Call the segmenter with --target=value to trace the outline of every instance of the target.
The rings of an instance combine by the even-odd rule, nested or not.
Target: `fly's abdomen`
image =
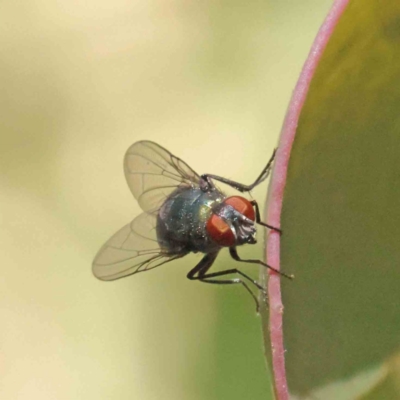
[[[213,206],[223,201],[224,195],[217,190],[210,192],[203,192],[200,188],[180,187],[169,196],[160,208],[157,220],[157,236],[160,246],[166,251],[170,253],[179,254],[185,252],[208,252],[216,247],[215,243],[210,239],[206,229],[206,224],[211,215]]]

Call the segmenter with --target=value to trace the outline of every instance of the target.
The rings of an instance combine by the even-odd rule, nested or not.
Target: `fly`
[[[204,253],[203,259],[187,274],[187,279],[216,284],[241,284],[253,297],[258,312],[259,306],[257,298],[247,283],[250,283],[264,292],[264,288],[256,281],[241,271],[235,268],[217,272],[208,272],[222,248],[228,247],[231,257],[236,261],[261,265],[283,276],[292,279],[293,275],[288,275],[256,259],[241,259],[237,251],[237,246],[256,243],[256,224],[278,231],[280,230],[261,221],[258,203],[254,200],[250,201],[240,196],[228,197],[214,185],[214,180],[228,185],[243,193],[248,192],[265,180],[269,175],[276,151],[253,184],[246,185],[212,174],[199,175],[184,162],[153,141],[139,141],[132,145],[126,153],[124,160],[124,171],[129,188],[144,212],[114,234],[100,249],[93,262],[93,273],[99,279],[109,281],[150,270],[166,263],[183,257],[190,253]],[[237,277],[228,279],[227,275]]]

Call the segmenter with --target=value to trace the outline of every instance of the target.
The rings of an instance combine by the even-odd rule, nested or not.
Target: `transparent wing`
[[[130,189],[133,195],[137,200],[140,206],[145,212],[154,213],[159,209],[167,197],[175,190],[177,186],[199,186],[200,176],[183,161],[172,154],[162,147],[151,141],[139,141],[134,144],[127,150],[124,161],[124,169],[127,182]]]
[[[131,222],[115,233],[102,247],[97,254],[92,265],[94,275],[99,279],[108,281],[117,279],[140,272],[149,270],[168,262],[178,258],[183,257],[187,253],[179,254],[169,254],[162,250],[157,242],[156,231],[156,218],[153,214],[142,213]]]

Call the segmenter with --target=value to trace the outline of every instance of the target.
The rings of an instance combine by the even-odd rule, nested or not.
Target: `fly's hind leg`
[[[216,284],[221,284],[225,285],[232,284],[241,284],[247,291],[252,297],[255,302],[256,306],[256,312],[259,313],[259,302],[256,296],[245,281],[241,278],[225,279],[215,279],[215,278],[233,274],[237,274],[248,280],[264,293],[266,299],[266,294],[265,290],[258,282],[254,280],[250,277],[237,269],[231,269],[217,272],[213,273],[207,273],[210,268],[215,260],[218,253],[211,253],[204,256],[202,260],[187,274],[187,278],[191,280],[198,280],[205,283]]]
[[[211,174],[205,174],[201,175],[202,180],[207,183],[206,187],[213,188],[214,186],[211,180],[212,179],[222,182],[232,187],[241,192],[248,192],[261,183],[268,177],[271,170],[272,164],[276,153],[276,149],[275,149],[269,161],[255,181],[249,185],[242,184],[223,177]]]

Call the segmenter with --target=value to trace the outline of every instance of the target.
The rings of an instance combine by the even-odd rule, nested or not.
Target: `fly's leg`
[[[212,179],[222,182],[232,187],[241,192],[248,192],[261,183],[268,177],[271,169],[272,163],[274,159],[276,152],[276,148],[267,164],[258,177],[252,184],[248,185],[242,184],[231,180],[226,178],[211,174],[205,174],[201,175],[202,180],[207,183],[206,187],[211,188],[215,188],[211,180]]]
[[[238,255],[236,247],[230,247],[229,250],[231,257],[235,260],[239,262],[243,262],[255,264],[258,264],[268,268],[273,271],[289,279],[293,279],[295,275],[290,275],[276,269],[272,267],[260,260],[248,259],[245,260],[240,258],[240,256]]]
[[[272,226],[261,221],[259,207],[257,201],[254,200],[250,201],[255,210],[256,218],[256,222],[259,224],[268,228],[276,231],[282,234],[282,230],[278,228]]]
[[[188,279],[192,280],[196,280],[200,279],[201,272],[202,270],[204,275],[210,268],[214,262],[218,254],[218,252],[214,252],[216,253],[209,253],[205,255],[195,267],[188,272],[187,277]]]
[[[219,277],[234,274],[238,274],[252,283],[260,290],[266,295],[265,290],[259,283],[248,276],[239,270],[235,269],[231,269],[223,271],[212,273],[207,273],[210,268],[215,260],[218,253],[212,253],[204,256],[202,260],[187,274],[187,278],[191,280],[198,280],[205,283],[218,284],[241,284],[247,291],[252,297],[256,304],[256,308],[257,314],[259,311],[259,303],[257,298],[249,287],[247,283],[240,278],[228,279],[212,279]]]
[[[242,280],[238,278],[232,279],[223,280],[215,279],[209,279],[209,275],[205,275],[204,279],[198,279],[202,282],[214,284],[241,284],[247,291],[252,297],[255,303],[256,307],[256,313],[259,313],[260,305],[258,300],[256,296],[251,290],[247,284]],[[231,273],[231,271],[239,272],[236,270],[227,270],[226,273]],[[262,290],[266,298],[266,293],[264,289]],[[226,271],[222,271],[220,272],[224,272]]]

